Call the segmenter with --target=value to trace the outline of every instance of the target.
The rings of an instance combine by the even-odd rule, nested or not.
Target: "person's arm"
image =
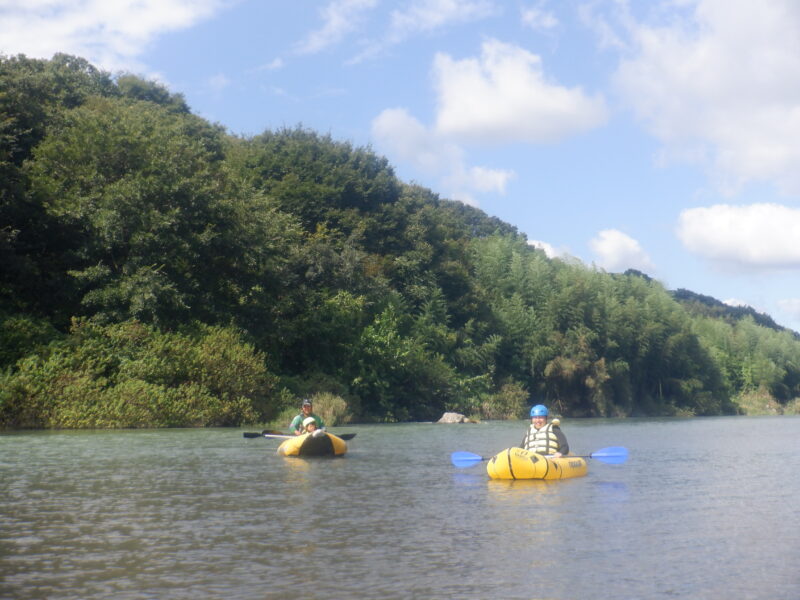
[[[325,429],[325,425],[323,420],[319,416],[315,415],[315,418],[317,422],[317,426],[319,430]]]
[[[302,415],[297,415],[291,422],[289,428],[293,431],[294,435],[299,435],[303,433],[301,423],[302,425]]]
[[[565,455],[569,453],[569,445],[566,437],[559,427],[554,427],[553,430],[556,436],[559,446],[559,454]]]

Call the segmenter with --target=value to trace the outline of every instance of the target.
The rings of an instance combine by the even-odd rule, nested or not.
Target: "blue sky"
[[[673,289],[683,288],[769,313],[778,323],[800,331],[800,142],[800,3],[790,0],[573,0],[129,0],[0,0],[0,54],[48,58],[58,51],[77,55],[112,73],[129,72],[157,80],[184,95],[193,112],[244,136],[300,125],[387,156],[401,180],[422,184],[445,198],[461,200],[513,225],[553,256],[571,257],[613,273],[636,267]]]

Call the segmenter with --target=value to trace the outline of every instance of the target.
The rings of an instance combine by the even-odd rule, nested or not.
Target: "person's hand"
[[[552,455],[552,456],[556,458],[558,458],[562,457],[562,453],[558,452],[557,452]]]

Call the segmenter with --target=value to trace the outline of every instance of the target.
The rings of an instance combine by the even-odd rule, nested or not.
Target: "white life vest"
[[[558,439],[554,431],[556,426],[553,422],[549,422],[537,430],[532,423],[523,441],[523,448],[543,455],[550,455],[560,451]]]

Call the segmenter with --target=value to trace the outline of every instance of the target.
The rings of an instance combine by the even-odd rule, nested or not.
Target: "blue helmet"
[[[543,405],[539,404],[532,407],[530,412],[530,416],[533,417],[541,416],[546,417],[548,416],[548,409]]]

